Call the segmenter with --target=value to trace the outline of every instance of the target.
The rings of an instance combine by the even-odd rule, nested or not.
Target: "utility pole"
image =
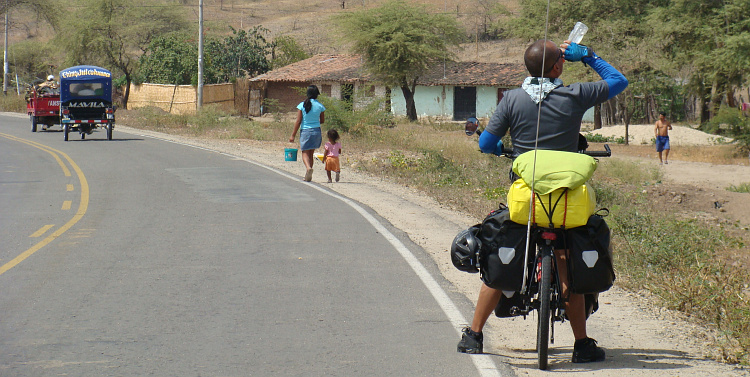
[[[3,94],[7,96],[7,90],[8,86],[7,83],[7,79],[9,75],[8,48],[8,27],[9,19],[8,10],[6,6],[5,18],[4,33],[4,56],[3,79]]]
[[[203,101],[203,69],[204,41],[204,30],[203,23],[204,19],[203,10],[203,0],[199,0],[199,27],[198,66],[198,73],[197,96],[197,110],[201,109]]]

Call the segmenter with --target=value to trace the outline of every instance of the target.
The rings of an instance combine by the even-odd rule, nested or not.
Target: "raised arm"
[[[565,50],[564,55],[565,61],[580,61],[592,67],[602,79],[606,81],[609,87],[608,99],[612,98],[623,91],[628,85],[628,81],[626,77],[615,68],[599,56],[589,47],[572,43],[568,44],[568,40],[560,46]]]

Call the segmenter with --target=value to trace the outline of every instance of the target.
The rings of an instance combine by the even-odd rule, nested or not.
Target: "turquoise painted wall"
[[[489,118],[494,112],[497,105],[497,93],[498,89],[494,87],[483,86],[479,86],[477,89],[477,112],[476,116],[480,118]]]
[[[453,87],[437,86],[417,86],[415,92],[415,98],[416,108],[418,116],[452,116],[453,110]],[[391,91],[392,103],[392,111],[395,115],[406,116],[406,109],[404,97],[400,88],[397,88]]]
[[[416,108],[418,116],[453,117],[454,90],[454,86],[417,86],[415,93]],[[497,87],[477,86],[477,101],[476,108],[478,117],[490,117],[494,111],[497,104]],[[392,108],[393,114],[401,116],[406,115],[405,101],[399,87],[391,90]]]

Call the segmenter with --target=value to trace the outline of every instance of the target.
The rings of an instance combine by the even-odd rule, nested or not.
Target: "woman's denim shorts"
[[[322,141],[322,135],[320,126],[315,128],[307,129],[302,129],[300,133],[300,148],[302,151],[309,150],[314,150],[320,148]]]

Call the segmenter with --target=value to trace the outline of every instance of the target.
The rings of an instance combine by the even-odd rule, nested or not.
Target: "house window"
[[[332,86],[329,84],[322,84],[320,88],[321,94],[323,94],[330,97],[331,95],[332,90]]]
[[[351,106],[353,102],[354,86],[353,84],[349,84],[343,83],[345,84],[341,84],[341,100],[348,104],[350,106]]]
[[[391,88],[386,86],[385,91],[385,107],[386,111],[390,113],[392,110],[392,97]]]
[[[375,87],[376,86],[372,85],[365,84],[361,86],[361,88],[362,94],[367,97],[374,97],[375,95]]]
[[[498,88],[497,91],[497,103],[499,103],[502,99],[504,96],[504,92],[508,89],[502,88]]]

